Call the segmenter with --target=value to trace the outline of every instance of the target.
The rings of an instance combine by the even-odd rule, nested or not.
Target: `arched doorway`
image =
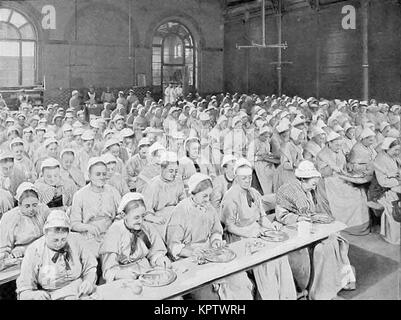
[[[182,84],[184,92],[194,92],[197,86],[196,79],[196,72],[197,68],[196,61],[196,46],[193,37],[187,28],[183,24],[174,21],[170,21],[159,26],[153,36],[152,49],[152,83],[155,92],[162,94],[170,82],[176,85]]]
[[[33,25],[23,14],[14,9],[8,8],[0,8],[0,87],[21,87],[34,85],[36,81],[37,51],[37,34]]]

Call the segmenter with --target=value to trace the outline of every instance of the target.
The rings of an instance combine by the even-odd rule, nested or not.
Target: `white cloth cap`
[[[62,157],[65,153],[69,152],[73,153],[74,157],[76,156],[76,153],[74,149],[70,148],[65,148],[67,149],[63,149],[60,154],[60,158],[62,158]]]
[[[65,212],[61,210],[55,210],[51,211],[47,218],[47,219],[43,228],[43,230],[46,230],[50,228],[57,228],[55,227],[67,228],[70,230],[71,227],[69,218]]]
[[[47,139],[44,141],[44,145],[46,149],[50,144],[55,143],[58,145],[58,141],[55,138],[51,137]]]
[[[295,169],[295,176],[299,178],[312,178],[317,177],[315,178],[321,177],[321,175],[319,171],[317,171],[313,163],[307,160],[303,160],[299,165],[298,168]]]
[[[341,138],[341,137],[342,136],[337,133],[333,131],[331,131],[327,136],[326,142],[330,142],[335,140]]]
[[[115,156],[108,152],[109,153],[107,153],[103,155],[102,156],[103,159],[106,164],[112,163],[113,162],[117,163],[117,160]]]
[[[252,174],[252,165],[248,160],[244,158],[241,158],[237,160],[235,165],[234,168],[234,174],[237,175],[248,175]],[[244,171],[240,172],[240,167],[242,170],[242,167],[246,167],[246,171]]]
[[[118,212],[120,213],[124,211],[127,206],[130,202],[135,201],[141,200],[144,201],[144,198],[142,194],[134,192],[129,192],[123,196],[118,207]]]
[[[157,151],[160,150],[166,150],[164,146],[158,142],[153,143],[151,146],[150,146],[148,151],[149,155],[151,155]]]
[[[234,156],[230,154],[228,155],[224,155],[221,163],[221,167],[222,167],[228,163],[232,161],[236,162],[237,160],[238,159]]]
[[[201,121],[209,121],[210,119],[210,118],[209,114],[205,113],[206,112],[201,112],[199,115],[200,122]]]
[[[303,131],[299,129],[296,128],[292,128],[291,131],[290,135],[291,139],[295,141],[296,140],[300,137],[299,136]]]
[[[114,145],[120,145],[120,141],[118,139],[114,138],[111,138],[107,140],[106,141],[103,148],[103,152],[107,150],[109,148]]]
[[[208,180],[212,183],[212,179],[207,175],[200,173],[195,173],[189,178],[188,183],[188,189],[189,193],[192,193],[201,182],[204,181]]]
[[[39,194],[39,193],[37,189],[34,184],[33,184],[29,182],[22,182],[18,187],[16,191],[16,195],[15,198],[18,202],[19,201],[21,196],[24,192],[29,190],[34,191],[38,196]]]
[[[164,153],[160,156],[160,161],[161,163],[166,162],[178,162],[178,157],[176,153],[174,152],[168,151]]]
[[[46,168],[61,167],[59,161],[53,158],[46,158],[42,163],[40,169],[41,167],[41,172],[43,172],[43,169]]]
[[[90,130],[86,130],[82,135],[81,139],[84,141],[94,140],[95,138],[95,137],[92,131]]]
[[[368,138],[366,137],[376,136],[375,132],[374,132],[370,129],[368,128],[364,128],[359,137],[361,139]]]
[[[106,167],[107,165],[102,157],[93,157],[89,159],[87,169],[88,174],[92,166],[96,165],[94,164],[98,164],[100,163],[105,165]]]

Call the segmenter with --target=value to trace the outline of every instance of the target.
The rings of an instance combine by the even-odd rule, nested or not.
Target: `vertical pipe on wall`
[[[369,100],[369,67],[368,44],[368,34],[369,12],[369,0],[361,0],[362,22],[362,42],[363,52],[362,57],[363,79],[363,100]]]
[[[263,46],[266,46],[266,19],[265,4],[265,0],[262,0],[262,36]]]
[[[278,47],[278,63],[277,67],[278,87],[278,95],[281,96],[282,94],[282,49]],[[278,44],[282,44],[282,0],[279,0],[278,5],[278,13],[277,17],[278,31]]]
[[[316,98],[320,98],[320,65],[321,61],[320,52],[321,48],[320,33],[320,13],[319,0],[316,0],[315,4],[316,24],[316,76],[315,74],[316,80]]]

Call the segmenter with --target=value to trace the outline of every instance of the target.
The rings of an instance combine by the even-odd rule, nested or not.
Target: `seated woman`
[[[10,210],[14,207],[14,201],[13,196],[16,196],[16,191],[19,185],[24,181],[25,175],[20,169],[15,167],[14,162],[14,158],[13,154],[9,151],[0,151],[0,218],[6,212]]]
[[[382,152],[381,150],[373,162],[374,170],[374,175],[368,194],[369,200],[377,202],[384,207],[384,211],[381,217],[381,234],[386,241],[393,244],[400,244],[400,224],[394,220],[392,214],[393,206],[392,202],[399,200],[401,192],[401,183],[400,166],[397,161],[401,153],[401,149],[400,142],[394,138],[384,138],[381,146]]]
[[[196,173],[188,180],[188,185],[190,196],[179,203],[175,208],[167,225],[166,237],[166,241],[170,255],[176,260],[193,256],[197,256],[202,249],[215,248],[223,247],[226,243],[222,239],[223,230],[216,211],[211,204],[209,199],[212,191],[212,182],[210,177],[200,173]],[[252,300],[252,284],[244,272],[215,282],[211,285],[205,286],[188,294],[186,298],[197,300],[238,299],[245,300]]]
[[[138,193],[128,193],[122,198],[118,209],[124,216],[123,220],[115,221],[106,233],[103,243],[100,249],[100,253],[102,265],[103,278],[108,282],[121,279],[136,279],[138,275],[148,270],[152,267],[166,267],[171,268],[171,262],[166,256],[167,250],[161,237],[152,224],[145,222],[143,218],[145,214],[145,206],[143,196]]]
[[[248,147],[248,152],[247,157],[250,162],[254,165],[256,176],[259,181],[262,190],[264,195],[273,194],[273,178],[275,171],[275,164],[279,163],[277,158],[276,160],[271,152],[270,140],[272,135],[272,132],[270,128],[265,126],[260,129],[259,134],[255,139],[251,141],[250,145]]]
[[[235,178],[235,184],[226,192],[221,204],[221,213],[227,235],[228,242],[234,242],[246,238],[257,238],[263,232],[263,228],[270,228],[279,229],[281,225],[276,222],[270,222],[267,217],[263,208],[261,196],[255,189],[251,188],[252,178],[252,165],[245,159],[239,159],[236,163],[234,170]],[[296,300],[296,291],[293,277],[287,255],[265,263],[252,269],[253,276],[254,276],[259,294],[263,300]]]
[[[50,213],[43,228],[44,236],[32,243],[25,252],[25,256],[22,263],[20,276],[17,280],[17,293],[20,300],[59,300],[63,299],[74,300],[82,296],[91,294],[95,289],[97,263],[95,257],[75,238],[70,235],[70,223],[68,217],[63,211],[55,210]]]
[[[3,218],[0,221],[0,260],[8,257],[17,258],[23,257],[26,249],[33,241],[39,238],[43,235],[43,227],[50,210],[46,205],[39,202],[39,196],[38,191],[32,183],[24,182],[18,187],[16,197],[15,197],[18,202],[18,206],[4,214]]]
[[[201,149],[200,141],[197,137],[193,137],[187,139],[184,144],[184,149],[186,152],[186,157],[179,159],[179,177],[183,180],[186,190],[188,186],[187,184],[189,179],[193,174],[198,173],[202,173],[208,175],[213,179],[215,178],[215,171],[209,160],[203,158],[200,154]]]
[[[368,128],[365,128],[362,132],[359,137],[360,141],[355,144],[351,150],[347,158],[349,171],[355,174],[361,175],[367,178],[367,182],[370,182],[373,174],[373,162],[377,155],[377,153],[374,148],[376,134]]]
[[[98,257],[98,251],[104,236],[108,229],[116,218],[117,210],[121,197],[117,190],[106,183],[107,175],[107,167],[104,161],[101,157],[90,158],[88,165],[88,175],[90,183],[75,193],[72,204],[71,211],[71,226],[73,231],[81,233],[82,239],[88,246],[91,252]]]
[[[42,162],[49,158],[57,159],[58,160],[59,159],[58,155],[59,151],[59,143],[53,136],[52,138],[53,133],[48,134],[51,136],[44,141],[44,145],[43,145],[45,149],[42,152],[38,153],[38,158],[35,163],[35,168],[38,176],[42,175],[41,174],[41,168]]]
[[[65,180],[69,179],[73,181],[78,189],[82,187],[86,184],[84,174],[75,166],[76,158],[76,153],[74,149],[65,149],[61,151],[60,156],[61,163],[60,174],[62,179]]]
[[[346,232],[355,235],[364,235],[369,233],[369,227],[370,221],[367,203],[367,197],[365,192],[362,188],[356,187],[346,179],[347,170],[346,167],[347,165],[345,157],[342,151],[342,139],[339,134],[332,132],[327,136],[327,144],[319,153],[317,157],[317,167],[323,178],[319,182],[317,189],[317,200],[321,207],[327,214],[331,214],[335,219],[344,223],[348,226]]]
[[[126,179],[127,175],[125,166],[123,160],[119,157],[120,155],[120,149],[121,149],[119,140],[115,138],[110,138],[105,142],[102,153],[105,154],[109,153],[115,157],[117,162],[116,165],[115,171],[120,174],[124,179]]]
[[[314,163],[316,162],[316,159],[317,155],[321,150],[324,147],[326,138],[326,132],[322,129],[318,127],[313,127],[310,133],[310,138],[311,138],[306,144],[304,147],[303,156],[305,160],[308,160]]]
[[[115,188],[119,192],[120,196],[124,196],[126,194],[130,192],[130,191],[127,184],[125,180],[121,175],[120,173],[116,172],[117,164],[117,160],[115,156],[114,157],[111,153],[107,153],[102,156],[102,157],[107,166],[107,183]]]
[[[163,239],[165,239],[166,224],[170,217],[172,211],[178,203],[186,197],[184,186],[182,181],[178,176],[178,159],[176,154],[172,152],[165,152],[160,158],[160,174],[152,179],[146,187],[143,193],[146,207],[146,213],[145,220],[152,223]]]
[[[149,160],[147,165],[143,167],[143,168],[139,173],[136,183],[136,192],[142,193],[151,179],[155,177],[160,174],[160,158],[162,154],[166,152],[166,150],[164,146],[157,142],[155,142],[149,147],[148,154],[148,158]]]
[[[138,152],[129,159],[126,166],[128,187],[132,191],[136,191],[136,183],[138,175],[141,171],[148,163],[148,152],[150,145],[150,141],[146,138],[142,138],[138,143]]]
[[[237,160],[236,156],[230,155],[225,155],[221,162],[222,170],[222,174],[217,177],[213,183],[213,190],[211,196],[211,203],[220,215],[220,210],[221,202],[226,192],[230,189],[234,182],[234,167]]]
[[[33,163],[27,155],[25,151],[25,142],[20,138],[14,138],[10,144],[10,148],[14,156],[15,167],[19,168],[21,172],[23,172],[25,176],[24,180],[33,183],[37,178],[36,170]]]
[[[348,242],[338,234],[333,234],[328,239],[324,240],[313,246],[289,254],[289,260],[297,285],[303,291],[309,283],[309,298],[313,300],[322,300],[333,299],[341,289],[355,289],[355,275],[348,258]],[[290,225],[302,221],[329,223],[335,219],[326,213],[320,213],[312,192],[316,187],[321,175],[315,168],[312,162],[308,161],[303,161],[295,171],[296,180],[290,183],[281,186],[276,195],[276,220],[285,225]],[[314,274],[310,275],[310,252],[311,251]]]
[[[303,159],[303,154],[302,145],[305,138],[303,131],[295,128],[292,128],[290,132],[290,140],[284,144],[281,149],[281,158],[280,165],[275,173],[274,190],[277,191],[280,186],[287,183],[287,182],[295,180],[294,171],[298,165]]]
[[[39,200],[50,208],[60,208],[66,211],[72,204],[72,199],[77,189],[75,185],[72,180],[68,179],[62,179],[60,173],[60,169],[61,165],[56,159],[52,158],[48,158],[42,162],[41,167],[41,177],[35,182],[35,186],[39,193]]]

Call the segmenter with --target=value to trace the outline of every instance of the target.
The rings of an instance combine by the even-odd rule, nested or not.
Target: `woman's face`
[[[18,145],[13,145],[12,150],[16,160],[21,160],[23,157],[24,152],[24,148],[22,144],[16,144]]]
[[[220,124],[220,129],[223,130],[227,128],[228,122],[226,119],[224,122],[223,120]]]
[[[240,187],[246,190],[250,189],[252,181],[252,175],[240,175],[236,178]]]
[[[313,138],[318,145],[322,145],[325,144],[326,139],[326,135],[324,134],[320,134],[318,135]]]
[[[213,190],[210,186],[209,188],[194,195],[193,194],[193,198],[194,202],[202,206],[205,206],[210,203],[210,197]]]
[[[305,138],[304,133],[300,133],[298,137],[294,142],[297,146],[298,145],[302,144]]]
[[[93,186],[101,188],[106,184],[107,176],[107,167],[103,164],[100,163],[91,167],[89,175],[89,178]]]
[[[162,178],[166,180],[171,182],[174,181],[178,173],[178,167],[177,163],[169,163],[166,168],[162,169],[161,174]]]
[[[397,145],[395,146],[387,151],[387,152],[391,157],[396,158],[400,156],[401,152],[401,146],[399,145]]]
[[[382,132],[382,134],[384,137],[388,137],[389,132],[391,131],[391,127],[389,126],[387,126],[387,128],[386,126]]]
[[[60,180],[60,168],[56,167],[57,168],[44,168],[43,171],[43,176],[45,183],[49,185],[54,186],[58,184]]]
[[[40,140],[42,140],[45,133],[45,131],[41,130],[37,130],[36,133],[37,138]]]
[[[58,145],[55,143],[51,143],[47,148],[48,154],[51,158],[52,157],[56,158],[57,157]]]
[[[149,146],[142,146],[139,151],[139,155],[141,159],[146,159],[148,152]]]
[[[329,142],[329,146],[332,151],[336,153],[340,151],[342,147],[342,140],[340,139],[336,139],[336,140]]]
[[[243,124],[242,121],[237,121],[237,122],[234,127],[236,129],[242,129]]]
[[[115,174],[116,168],[117,163],[115,162],[111,162],[107,164],[107,178],[110,178]]]
[[[70,152],[66,152],[68,153],[64,153],[61,159],[62,164],[63,168],[67,170],[71,169],[72,166],[75,158],[73,154]]]
[[[46,231],[45,237],[46,245],[52,250],[53,250],[57,251],[62,249],[66,245],[69,233],[67,232],[55,232],[54,230],[50,229]]]
[[[26,216],[32,217],[37,215],[38,211],[38,206],[39,202],[38,198],[33,196],[29,196],[29,197],[24,198],[20,204],[19,202],[19,208],[22,214]]]
[[[189,157],[193,159],[194,159],[198,158],[199,154],[199,150],[200,146],[199,143],[195,142],[192,143],[191,142],[188,148]]]
[[[61,127],[62,123],[62,118],[59,117],[55,119],[55,125],[59,127]]]
[[[14,166],[14,161],[2,161],[0,164],[0,168],[3,175],[3,176],[7,177],[11,177],[10,176],[13,170]]]
[[[129,229],[137,230],[141,230],[142,229],[143,217],[146,211],[144,207],[143,206],[139,206],[139,207],[131,209],[128,209],[124,218],[126,224]]]
[[[31,141],[32,139],[32,133],[30,132],[25,132],[23,135],[24,140],[27,141]]]
[[[67,140],[71,140],[73,138],[72,131],[70,130],[66,131],[65,131],[63,135]]]
[[[94,144],[94,140],[84,140],[82,143],[83,146],[86,151],[90,151],[93,148]]]
[[[307,191],[315,190],[319,181],[319,178],[311,178],[306,180],[302,182],[303,188],[306,192]]]
[[[119,145],[114,145],[110,147],[109,150],[109,151],[113,156],[118,157],[119,157],[120,147]]]
[[[122,120],[118,120],[115,125],[117,131],[121,131],[124,127],[124,120],[120,119]]]
[[[75,142],[79,145],[82,145],[83,143],[83,139],[82,141],[81,135],[79,135],[75,136],[75,140],[74,138]]]
[[[367,137],[363,139],[362,140],[362,144],[367,147],[369,147],[373,145],[375,141],[375,137],[373,136],[369,136],[371,137]]]
[[[281,139],[285,142],[288,142],[290,139],[290,132],[288,131],[287,131],[280,133],[280,135]]]
[[[234,177],[234,167],[235,161],[231,161],[227,163],[225,167],[225,172],[228,177]]]

